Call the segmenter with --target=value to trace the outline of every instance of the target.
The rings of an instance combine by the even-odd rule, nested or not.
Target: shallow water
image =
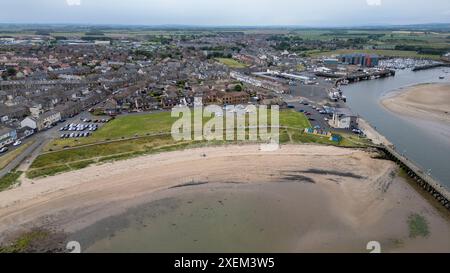
[[[418,165],[423,167],[426,172],[431,171],[431,175],[439,181],[448,189],[450,189],[450,140],[438,135],[431,130],[425,127],[422,122],[412,122],[386,110],[380,103],[380,99],[391,92],[396,91],[400,88],[425,83],[437,83],[450,82],[450,74],[442,71],[450,72],[450,68],[437,68],[433,69],[414,72],[408,70],[398,71],[395,77],[381,79],[361,82],[349,85],[342,88],[348,99],[348,104],[353,111],[364,118],[391,142],[396,146],[397,151],[404,153],[407,157]],[[440,80],[438,76],[445,76],[445,80]]]
[[[87,252],[259,252],[267,253],[276,252],[297,252],[302,236],[322,230],[325,232],[344,231],[351,234],[348,227],[329,208],[324,194],[317,185],[307,182],[281,182],[271,184],[222,186],[200,190],[202,186],[183,189],[184,193],[154,201],[130,210],[124,214],[103,220],[75,234],[73,238],[78,240]],[[355,237],[353,242],[347,242],[345,246],[348,251],[365,251],[366,239]],[[332,244],[328,246],[326,241],[318,248],[310,251],[332,251],[342,247]]]

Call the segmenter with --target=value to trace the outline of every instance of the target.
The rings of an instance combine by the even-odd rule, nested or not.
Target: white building
[[[1,126],[0,129],[0,147],[3,147],[12,144],[17,138],[17,133],[15,129],[10,128]]]
[[[51,125],[56,123],[61,120],[61,113],[59,112],[54,111],[50,111],[44,113],[38,117],[32,117],[30,116],[21,121],[21,128],[28,127],[39,131],[50,127]]]
[[[95,45],[109,45],[111,44],[110,41],[96,40],[94,42]]]
[[[332,120],[330,120],[330,126],[334,128],[345,129],[352,129],[357,128],[357,116],[347,109],[343,108],[339,108],[334,111]]]

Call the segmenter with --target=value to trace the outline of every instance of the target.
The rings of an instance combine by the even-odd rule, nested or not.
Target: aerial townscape
[[[386,25],[343,27],[150,25],[15,23],[4,21],[0,26],[0,252],[72,252],[69,241],[80,246],[82,252],[368,252],[367,243],[376,240],[385,252],[450,252],[450,246],[450,59],[450,23]],[[172,137],[174,124],[180,116],[173,114],[174,109],[193,109],[199,106],[219,106],[214,117],[246,116],[266,105],[271,116],[279,108],[278,144],[276,151],[263,151],[264,140],[220,139],[209,141],[205,138],[176,140]],[[80,1],[68,1],[75,7],[82,5]]]

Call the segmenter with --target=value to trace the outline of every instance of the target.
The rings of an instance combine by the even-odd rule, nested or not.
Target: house
[[[2,122],[8,121],[9,120],[18,118],[22,118],[28,115],[29,113],[28,108],[24,106],[19,106],[9,107],[3,104],[0,104],[0,115]]]
[[[353,114],[350,110],[343,108],[338,108],[334,111],[332,120],[330,122],[330,126],[334,128],[345,129],[352,129],[357,128],[357,116]]]
[[[162,108],[165,109],[169,109],[174,107],[178,105],[179,104],[179,100],[175,98],[162,98],[161,103]]]
[[[13,143],[17,140],[17,131],[14,129],[8,127],[2,126],[0,126],[0,146],[1,148],[5,146],[9,145]]]
[[[111,115],[115,115],[120,113],[120,109],[118,105],[118,102],[114,99],[109,99],[104,103],[103,108],[103,110],[105,114]]]
[[[225,92],[223,93],[219,93],[217,100],[220,103],[226,105],[230,105],[247,104],[250,99],[250,95],[248,93],[244,92]]]
[[[28,137],[34,134],[35,132],[35,130],[31,128],[27,127],[23,127],[17,130],[18,135],[24,137]]]
[[[29,108],[29,112],[30,112],[32,117],[36,117],[36,118],[40,116],[40,115],[44,113],[44,111],[41,104],[36,104]]]
[[[30,116],[21,121],[21,127],[28,127],[39,131],[48,128],[52,125],[60,121],[61,119],[61,113],[56,111],[49,111],[44,113],[38,117],[32,117]]]
[[[65,119],[66,118],[72,117],[81,112],[82,110],[82,103],[78,102],[70,101],[63,104],[57,105],[54,110],[61,113],[61,118]]]
[[[28,116],[23,120],[21,122],[21,127],[27,127],[31,128],[35,130],[37,129],[37,118]]]

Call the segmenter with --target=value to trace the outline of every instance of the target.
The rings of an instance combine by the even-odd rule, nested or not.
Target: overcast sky
[[[130,24],[153,25],[179,24],[188,25],[291,25],[316,26],[350,26],[400,24],[441,23],[450,23],[450,0],[280,0],[2,0],[0,4],[0,23],[71,23],[94,24]]]

